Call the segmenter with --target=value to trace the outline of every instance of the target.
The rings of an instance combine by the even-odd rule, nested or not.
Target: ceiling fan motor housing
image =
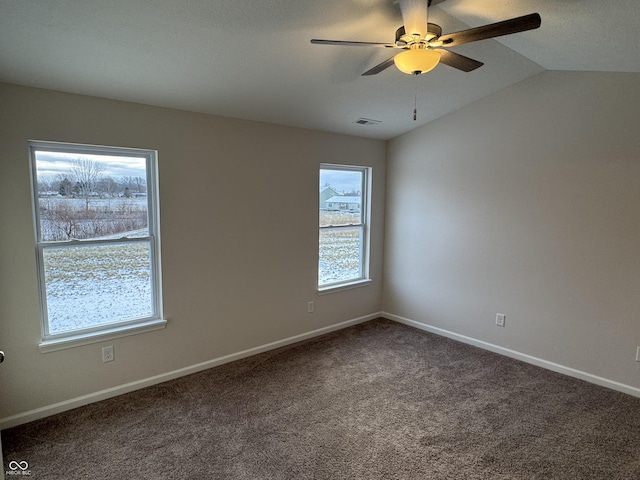
[[[405,46],[413,42],[415,42],[415,38],[411,35],[407,35],[404,26],[400,26],[396,31],[395,36],[395,44],[399,46]],[[442,33],[442,29],[439,25],[432,23],[428,23],[428,31],[427,40],[440,37]]]

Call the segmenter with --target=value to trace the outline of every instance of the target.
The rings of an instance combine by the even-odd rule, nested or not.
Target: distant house
[[[319,205],[321,209],[325,209],[327,208],[326,204],[327,200],[335,196],[339,195],[339,193],[332,188],[330,187],[326,187],[320,191],[319,201]]]
[[[354,211],[359,212],[361,205],[361,197],[357,196],[353,196],[335,195],[326,200],[325,204],[327,210],[338,211],[338,210],[345,211]]]

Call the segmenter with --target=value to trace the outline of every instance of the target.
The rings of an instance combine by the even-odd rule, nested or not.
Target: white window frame
[[[318,273],[316,276],[317,288],[319,294],[331,293],[331,292],[364,286],[372,282],[369,273],[370,253],[370,223],[371,219],[370,210],[370,196],[372,171],[371,167],[353,165],[321,163],[319,170],[337,170],[358,172],[362,174],[361,193],[360,220],[359,224],[336,225],[326,226],[319,226],[318,239],[322,230],[335,230],[358,227],[360,230],[360,235],[361,241],[359,246],[360,276],[324,284],[319,284],[319,254],[318,257]],[[320,252],[320,245],[318,242],[318,255]],[[318,203],[318,210],[321,208]]]
[[[40,351],[44,353],[67,348],[160,329],[167,325],[163,317],[163,310],[161,278],[159,206],[157,164],[157,151],[153,150],[131,148],[29,140],[30,165],[32,182],[33,215],[36,246],[36,256],[40,303],[42,340],[39,344]],[[58,241],[43,241],[41,234],[36,157],[37,151],[134,157],[144,158],[146,164],[148,237],[125,237],[117,239],[97,239]],[[150,250],[151,287],[153,315],[145,317],[130,319],[63,332],[50,334],[49,328],[44,257],[44,249],[71,247],[81,245],[113,245],[138,242],[148,243]]]

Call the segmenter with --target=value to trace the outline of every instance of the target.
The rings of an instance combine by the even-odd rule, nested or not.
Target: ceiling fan
[[[398,0],[404,25],[397,29],[395,36],[395,43],[385,43],[311,39],[312,44],[352,46],[378,47],[404,50],[363,73],[363,76],[376,75],[395,63],[396,67],[404,73],[416,75],[428,72],[437,66],[440,62],[465,72],[469,72],[481,67],[484,63],[449,50],[449,47],[538,28],[541,24],[541,16],[535,13],[453,33],[442,35],[442,28],[438,25],[427,22],[427,9],[433,0]]]

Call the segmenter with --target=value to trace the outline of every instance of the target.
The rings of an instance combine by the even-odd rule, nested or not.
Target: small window
[[[322,164],[320,168],[319,221],[319,249],[318,286],[320,290],[333,288],[357,283],[368,279],[368,192],[370,168],[350,166]]]
[[[30,141],[30,150],[34,195],[34,206],[38,272],[40,289],[43,346],[68,342],[86,343],[93,338],[101,339],[108,334],[119,335],[132,333],[136,330],[162,327],[159,246],[158,202],[155,151],[135,149]]]

